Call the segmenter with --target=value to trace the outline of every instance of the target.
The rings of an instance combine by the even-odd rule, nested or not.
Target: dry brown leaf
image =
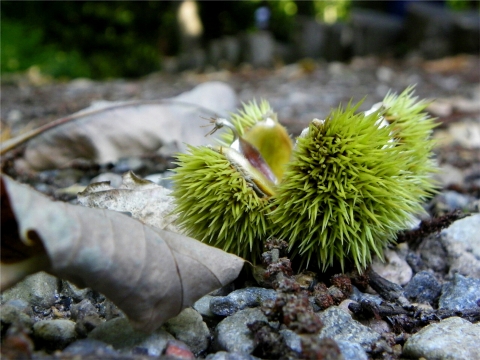
[[[93,208],[107,209],[122,212],[128,212],[135,218],[146,224],[162,229],[180,233],[179,229],[173,224],[178,216],[172,214],[174,207],[174,198],[170,195],[171,191],[150,181],[139,178],[131,171],[124,174],[122,178],[124,183],[117,189],[109,185],[109,182],[102,182],[91,184],[83,191],[77,194],[77,199],[81,205]]]
[[[104,294],[125,312],[134,327],[147,331],[152,331],[204,295],[234,280],[238,275],[243,265],[242,259],[182,235],[153,228],[118,212],[82,207],[60,202],[54,202],[34,190],[7,177],[2,175],[2,224],[1,281],[2,289],[11,285],[33,271],[45,270],[55,275],[70,281],[81,287],[90,287]]]
[[[84,159],[100,163],[112,162],[122,157],[139,155],[149,151],[153,151],[174,142],[179,150],[183,150],[183,143],[198,145],[206,145],[205,131],[199,127],[207,123],[200,117],[226,116],[236,108],[237,100],[234,90],[228,85],[218,82],[208,82],[200,85],[190,91],[162,102],[148,101],[119,102],[115,103],[107,102],[98,103],[73,115],[74,119],[62,123],[58,126],[43,132],[29,141],[26,148],[24,157],[26,166],[36,170],[43,170],[66,166],[75,160]]]

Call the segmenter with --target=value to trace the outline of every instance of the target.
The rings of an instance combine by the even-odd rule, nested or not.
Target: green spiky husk
[[[398,120],[398,129],[391,135],[392,126],[380,128],[376,124],[378,117],[377,112],[365,117],[364,113],[356,114],[357,106],[333,110],[322,125],[310,124],[308,134],[303,138],[299,138],[294,152],[293,159],[288,165],[274,201],[275,209],[271,215],[277,229],[277,235],[289,241],[291,250],[302,257],[307,263],[313,259],[324,269],[338,260],[343,269],[347,257],[360,269],[365,268],[375,254],[382,257],[384,247],[394,240],[397,232],[407,227],[412,219],[412,214],[423,212],[421,203],[433,187],[427,176],[434,166],[428,151],[432,145],[428,138],[432,124],[417,123],[413,119],[425,118],[425,114],[408,112],[412,117],[408,125],[412,136],[410,141],[414,141],[414,135],[419,137],[427,152],[423,153],[417,148],[412,150],[407,142],[396,139],[401,135],[406,136],[400,126],[404,120]],[[392,136],[397,140],[392,142]]]
[[[174,186],[173,195],[176,199],[177,204],[175,212],[179,216],[177,223],[192,237],[254,262],[258,259],[263,251],[263,241],[268,235],[269,219],[266,215],[270,209],[271,204],[268,199],[260,198],[242,176],[228,161],[223,154],[208,147],[190,147],[188,153],[178,155],[175,169],[172,178]]]
[[[236,113],[231,114],[230,122],[234,125],[240,136],[243,136],[247,130],[253,126],[258,122],[265,119],[264,117],[274,114],[272,109],[269,103],[265,100],[261,100],[259,105],[255,100],[248,103],[243,103],[243,110],[240,110]],[[230,146],[233,140],[233,134],[229,131],[224,133],[220,136],[219,143],[224,146]]]
[[[433,130],[438,124],[424,111],[430,103],[424,100],[418,101],[418,98],[413,96],[414,90],[414,86],[406,88],[399,96],[393,93],[388,93],[383,101],[384,106],[386,109],[384,114],[393,130],[397,145],[404,151],[405,157],[405,172],[411,174],[410,179],[410,184],[424,190],[429,194],[435,191],[437,184],[432,178],[432,174],[438,171],[436,163],[432,157],[432,151],[435,145],[435,141],[431,139]]]

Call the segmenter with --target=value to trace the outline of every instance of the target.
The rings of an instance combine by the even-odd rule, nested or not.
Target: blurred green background
[[[108,2],[88,1],[24,1],[1,1],[1,74],[25,71],[34,66],[43,74],[62,79],[81,77],[100,79],[120,77],[138,77],[160,69],[163,57],[178,55],[180,35],[177,24],[177,14],[181,1],[112,1]],[[312,16],[321,22],[347,21],[352,0],[302,1],[267,1],[250,0],[246,1],[196,1],[203,29],[202,40],[204,44],[223,35],[233,35],[243,31],[256,31],[254,16],[255,10],[264,5],[270,8],[271,16],[269,29],[278,41],[290,41],[295,19],[298,15]],[[461,10],[472,6],[468,0],[449,0],[445,3],[453,9]],[[357,6],[369,3],[374,7],[381,8],[387,2],[358,2],[352,2]]]

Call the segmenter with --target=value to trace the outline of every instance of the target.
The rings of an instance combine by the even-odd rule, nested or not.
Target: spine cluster
[[[246,104],[243,110],[232,116],[231,122],[237,130],[236,134],[223,134],[219,147],[190,147],[188,153],[179,155],[173,179],[179,223],[189,235],[252,261],[258,260],[263,248],[263,242],[274,235],[288,241],[292,255],[300,256],[305,265],[315,261],[323,269],[338,262],[343,268],[346,262],[352,262],[360,271],[370,263],[374,254],[382,258],[384,247],[394,241],[397,232],[409,226],[414,215],[423,212],[422,203],[436,190],[431,174],[437,170],[432,156],[433,142],[430,137],[436,123],[425,113],[426,102],[417,100],[413,95],[413,88],[408,88],[400,95],[388,94],[382,102],[366,113],[358,112],[358,104],[332,110],[325,120],[313,120],[297,139],[292,151],[292,142],[286,139],[286,132],[276,120],[276,116],[266,102]],[[259,149],[262,156],[280,178],[272,185],[273,191],[267,194],[254,190],[262,176],[230,160],[225,153],[235,141],[236,136]],[[249,161],[249,156],[238,152]]]

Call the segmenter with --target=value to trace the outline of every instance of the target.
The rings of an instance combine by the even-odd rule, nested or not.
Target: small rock
[[[285,344],[288,348],[294,352],[299,355],[302,353],[302,346],[301,339],[300,335],[289,329],[284,329],[279,331],[279,332],[283,337]]]
[[[415,358],[420,358],[448,360],[480,359],[480,349],[477,344],[480,338],[480,324],[473,324],[466,320],[456,317],[450,317],[438,323],[431,324],[410,337],[404,345],[403,356]]]
[[[363,324],[379,334],[383,334],[391,332],[392,330],[390,326],[386,321],[379,319],[372,318],[363,323]]]
[[[194,360],[195,358],[194,354],[192,353],[187,345],[180,341],[176,340],[170,340],[167,344],[165,349],[164,354],[165,355],[174,359],[183,360]]]
[[[86,357],[88,356],[98,358],[103,358],[108,356],[112,356],[119,355],[112,347],[112,346],[100,341],[92,339],[82,339],[74,342],[69,345],[61,353],[74,356]]]
[[[113,346],[113,348],[122,353],[133,353],[143,349],[148,356],[158,356],[162,354],[169,340],[174,340],[173,336],[161,328],[150,334],[146,334],[142,332],[133,329],[126,318],[115,318],[99,325],[92,331],[88,335],[89,338],[102,341]]]
[[[459,273],[465,276],[475,278],[480,278],[480,243],[479,239],[480,223],[480,214],[475,214],[456,221],[449,227],[441,232],[440,241],[446,250],[450,264],[449,275],[451,276],[455,273]]]
[[[480,123],[472,120],[468,121],[469,120],[451,124],[448,129],[453,138],[455,143],[460,145],[468,149],[480,149]]]
[[[71,307],[71,313],[72,319],[76,321],[76,328],[77,334],[81,337],[85,336],[96,327],[102,323],[102,321],[94,305],[87,299],[83,299],[80,303],[76,304]]]
[[[259,359],[255,357],[248,354],[239,353],[235,352],[230,352],[220,351],[214,354],[209,354],[206,358],[206,360],[252,360]]]
[[[468,209],[470,204],[475,201],[475,197],[467,195],[461,194],[455,191],[444,191],[439,194],[436,200],[444,206],[446,207],[443,211],[453,211],[457,209],[464,210]]]
[[[333,306],[318,314],[319,316],[324,325],[324,326],[319,335],[318,335],[320,339],[325,338],[331,338],[337,341],[347,341],[361,345],[366,351],[370,351],[373,344],[380,339],[380,334],[379,334],[355,320],[353,320],[351,316],[341,309],[336,306]]]
[[[75,327],[75,322],[68,320],[58,319],[60,320],[43,320],[39,321],[33,325],[33,332],[36,342],[39,346],[44,345],[49,349],[62,349],[75,340],[76,336]]]
[[[44,309],[48,309],[56,302],[57,288],[57,278],[44,272],[39,272],[29,276],[11,288],[2,293],[2,302],[6,302],[15,299],[21,299],[26,301],[31,305]]]
[[[13,300],[1,306],[0,307],[0,329],[2,334],[5,334],[6,329],[11,325],[25,329],[30,329],[33,322],[30,316],[25,312],[26,308],[20,305],[26,304],[26,302],[21,302],[19,306],[14,302],[20,302],[19,300]]]
[[[350,299],[345,299],[347,300],[342,301],[338,306],[340,309],[344,311],[350,315],[354,315],[348,307],[351,303],[357,303],[357,302]]]
[[[134,171],[132,172],[136,173],[140,172],[144,165],[143,161],[139,158],[137,157],[130,157],[126,158],[123,158],[118,160],[112,170],[116,173],[118,174],[122,174],[129,171]]]
[[[436,234],[432,234],[423,240],[419,246],[419,252],[422,260],[426,268],[430,269],[436,272],[442,273],[442,274],[447,272],[449,266],[448,261],[447,251],[446,250],[439,240],[440,235]]]
[[[165,325],[165,329],[170,333],[175,336],[175,338],[185,343],[195,355],[197,355],[206,350],[209,344],[210,336],[210,332],[205,322],[203,322],[202,317],[197,311],[191,308],[186,308],[178,315],[168,321]]]
[[[362,293],[357,287],[353,286],[352,287],[353,291],[349,299],[359,303],[363,301],[364,300],[368,300],[368,301],[373,303],[379,305],[383,302],[383,299],[379,296],[366,293]]]
[[[198,312],[204,317],[209,317],[207,318],[215,317],[215,314],[212,313],[210,309],[210,302],[214,297],[210,295],[205,295],[194,303],[193,308]]]
[[[411,268],[405,260],[398,255],[396,251],[390,249],[386,249],[384,253],[385,262],[383,262],[376,256],[372,264],[372,269],[381,276],[386,279],[392,282],[403,286],[409,282],[412,277],[413,272]]]
[[[84,288],[82,289],[67,281],[63,280],[60,282],[62,283],[61,288],[60,295],[68,297],[70,297],[76,302],[80,302],[88,296],[88,294],[92,292],[93,291],[89,288]]]
[[[450,282],[443,285],[442,294],[439,300],[439,307],[451,310],[456,310],[460,311],[468,309],[477,308],[480,300],[480,279],[467,278],[459,274],[455,274],[454,279]]]
[[[21,111],[17,109],[12,109],[7,115],[7,121],[11,127],[17,124],[18,123],[20,123],[23,118],[23,115]]]
[[[449,185],[456,184],[460,185],[464,183],[464,179],[465,175],[463,170],[448,163],[441,165],[439,173],[435,175],[435,178],[438,179],[441,184],[445,187]]]
[[[237,312],[221,321],[217,326],[215,331],[216,337],[215,335],[216,344],[213,344],[217,350],[225,350],[229,352],[238,352],[244,354],[251,354],[255,347],[253,336],[250,330],[248,329],[247,324],[256,321],[267,321],[267,319],[263,313],[259,308],[246,308]]]
[[[275,290],[262,288],[249,287],[247,288],[241,289],[234,291],[228,295],[223,297],[216,297],[210,300],[210,311],[216,315],[225,316],[233,315],[232,314],[247,307],[252,307],[261,305],[265,300],[273,300],[276,298],[276,294]]]
[[[336,341],[339,348],[345,360],[368,360],[368,357],[365,351],[362,347],[362,346],[357,343],[354,343],[349,341],[339,340],[341,341]]]
[[[410,282],[406,285],[404,289],[405,295],[410,300],[414,302],[420,303],[424,303],[433,304],[440,295],[442,287],[436,279],[430,272],[426,271],[421,271],[414,276]]]

